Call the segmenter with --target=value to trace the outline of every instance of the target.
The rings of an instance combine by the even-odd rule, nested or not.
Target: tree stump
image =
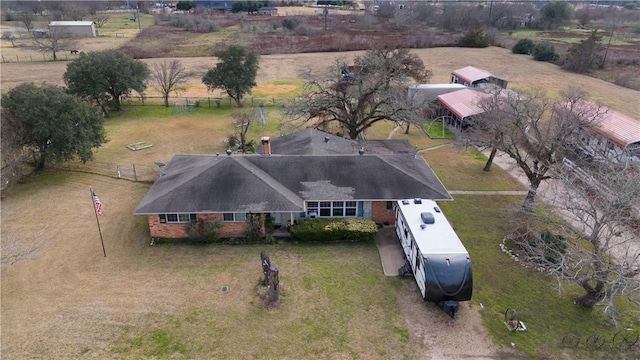
[[[279,269],[277,265],[270,266],[268,275],[269,293],[268,298],[271,303],[275,302],[279,300],[280,293],[279,280]]]
[[[270,270],[271,264],[270,259],[268,255],[265,251],[262,251],[260,255],[261,259],[263,275],[264,275],[264,286],[268,286],[269,283],[268,276]]]

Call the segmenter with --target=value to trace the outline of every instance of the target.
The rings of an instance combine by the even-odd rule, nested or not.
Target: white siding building
[[[55,35],[59,37],[96,37],[96,33],[95,26],[93,21],[53,21],[49,23],[49,30],[50,34]]]

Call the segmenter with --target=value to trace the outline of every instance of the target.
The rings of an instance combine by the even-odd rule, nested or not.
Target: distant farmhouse
[[[214,12],[223,13],[232,11],[234,0],[196,0],[194,3],[196,7],[203,7],[211,9]]]
[[[49,34],[54,35],[58,37],[70,38],[77,37],[96,37],[95,25],[93,21],[53,21],[49,23]]]

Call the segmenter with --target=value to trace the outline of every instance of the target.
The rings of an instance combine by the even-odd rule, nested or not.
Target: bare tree
[[[405,126],[405,134],[409,134],[409,132],[411,125],[420,128],[424,125],[427,119],[432,119],[436,117],[436,110],[437,106],[435,97],[423,96],[416,91],[407,91],[406,97],[397,99],[397,105],[399,109],[396,122],[396,126]]]
[[[253,121],[253,119],[251,115],[245,112],[236,112],[232,114],[233,120],[233,124],[235,131],[233,135],[235,137],[240,141],[240,148],[242,153],[246,153],[250,144],[247,140],[247,133]]]
[[[23,8],[21,12],[18,16],[18,18],[23,24],[27,30],[27,31],[31,31],[32,27],[34,21],[36,16],[32,10],[31,8]]]
[[[184,91],[188,78],[190,74],[182,63],[178,60],[163,60],[162,63],[157,63],[153,64],[150,78],[151,86],[162,93],[165,107],[169,107],[169,96],[172,92],[177,93]]]
[[[430,71],[426,70],[422,61],[406,49],[373,49],[354,59],[354,66],[348,66],[345,59],[337,59],[333,66],[327,69],[328,74],[320,75],[307,74],[307,82],[303,88],[303,93],[287,108],[286,113],[290,118],[320,126],[330,123],[337,123],[345,129],[351,139],[355,139],[375,123],[382,121],[406,121],[406,86],[409,78],[421,82],[426,82],[430,75]]]
[[[15,47],[15,36],[12,32],[8,31],[4,31],[6,32],[2,32],[2,37],[1,35],[2,40],[9,41],[11,42],[12,47]]]
[[[57,54],[66,47],[66,42],[63,31],[57,28],[52,28],[47,36],[43,37],[36,37],[32,39],[33,43],[41,53],[51,53],[53,61],[57,61]]]
[[[100,28],[104,26],[109,20],[110,19],[108,15],[97,15],[93,17],[93,20],[96,25],[97,28]]]
[[[640,168],[623,167],[613,162],[602,162],[586,167],[578,167],[576,163],[567,162],[565,166],[559,169],[553,187],[554,191],[545,198],[554,210],[522,214],[516,218],[518,222],[517,229],[510,238],[520,250],[520,255],[528,262],[557,276],[560,288],[566,279],[582,287],[584,293],[574,298],[574,303],[589,307],[603,302],[605,312],[615,320],[619,315],[616,306],[617,297],[621,297],[640,305],[637,295],[640,290],[640,244],[636,243],[639,235],[637,224],[640,219],[639,206],[640,196]]]
[[[602,116],[599,105],[584,102],[586,93],[573,89],[563,92],[560,99],[553,101],[541,93],[518,93],[511,91],[495,92],[488,101],[481,103],[484,113],[477,117],[467,134],[473,143],[503,152],[513,159],[529,180],[529,189],[523,205],[524,210],[531,210],[538,188],[542,182],[552,177],[549,171],[561,159],[556,155],[572,147],[571,141],[581,130],[590,128],[594,122]]]
[[[29,236],[18,236],[10,232],[3,232],[1,237],[0,258],[0,265],[12,265],[21,260],[30,259],[45,245],[46,241],[43,236],[48,225],[37,233]]]

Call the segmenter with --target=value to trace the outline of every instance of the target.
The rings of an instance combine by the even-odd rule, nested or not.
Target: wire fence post
[[[121,178],[121,174],[120,165],[117,165],[117,170],[118,178]]]
[[[134,178],[135,181],[138,181],[137,176],[135,165],[136,164],[132,164],[132,166]]]

